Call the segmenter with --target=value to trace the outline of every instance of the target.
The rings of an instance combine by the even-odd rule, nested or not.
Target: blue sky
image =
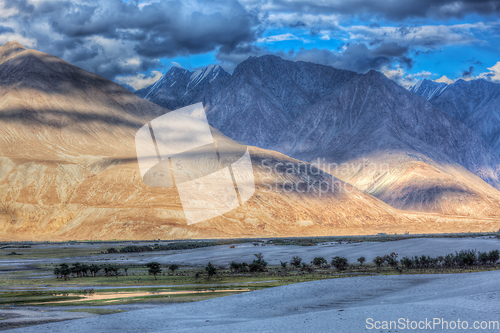
[[[414,84],[418,79],[427,78],[450,83],[461,78],[468,80],[478,78],[500,82],[500,5],[499,1],[458,0],[408,0],[404,1],[388,0],[313,0],[309,1],[297,0],[174,0],[162,1],[82,0],[76,1],[56,0],[32,0],[14,1],[0,0],[0,44],[14,39],[23,44],[60,57],[71,63],[120,83],[132,89],[138,89],[153,83],[172,66],[180,66],[192,70],[212,63],[220,65],[230,72],[242,61],[251,56],[258,56],[271,53],[288,60],[304,60],[362,73],[372,69],[379,70],[405,87]]]

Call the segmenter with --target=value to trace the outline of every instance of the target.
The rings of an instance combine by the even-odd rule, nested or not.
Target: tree
[[[75,262],[71,268],[71,272],[74,278],[75,277],[80,277],[82,274],[81,266],[79,262]]]
[[[474,265],[477,259],[475,250],[460,250],[462,251],[456,253],[455,258],[455,262],[461,267]]]
[[[239,263],[234,261],[230,263],[230,269],[236,272],[246,272],[247,270],[248,265],[245,263]]]
[[[500,258],[500,251],[498,250],[493,250],[489,252],[488,256],[490,264],[494,265],[495,264],[497,263]]]
[[[452,267],[454,263],[454,255],[450,253],[451,254],[447,254],[444,258],[444,265],[448,267]]]
[[[299,268],[301,265],[302,258],[301,258],[297,256],[295,256],[294,258],[293,256],[291,263],[290,261],[290,266],[294,266],[295,268]]]
[[[117,265],[108,265],[104,266],[104,269],[106,276],[114,276],[118,279],[120,267]]]
[[[284,261],[286,262],[282,261],[280,261],[280,264],[283,269],[286,270],[286,265],[287,267],[288,262]]]
[[[250,272],[263,272],[268,264],[264,259],[262,253],[257,253],[259,254],[254,254],[256,258],[253,261],[248,267],[249,267]]]
[[[362,257],[360,257],[356,260],[361,264],[359,265],[363,265],[363,264],[366,260],[366,259],[363,255]]]
[[[88,277],[88,272],[90,268],[90,266],[86,264],[81,264],[80,267],[80,274],[83,276]]]
[[[385,261],[385,257],[377,256],[377,257],[373,259],[373,261],[377,267],[378,268],[380,268],[383,264]]]
[[[56,266],[53,271],[53,272],[56,276],[56,280],[57,279],[61,278],[61,272],[60,268]]]
[[[169,269],[169,271],[170,269],[173,275],[174,271],[178,269],[180,267],[176,264],[173,264],[168,267]]]
[[[481,264],[485,265],[487,264],[489,260],[489,256],[487,252],[478,252],[478,259],[481,263]]]
[[[93,277],[95,277],[97,273],[101,270],[101,267],[95,264],[91,264],[89,269]]]
[[[209,262],[207,266],[205,268],[207,274],[209,279],[213,276],[217,274],[217,268]]]
[[[347,258],[343,257],[335,256],[337,257],[332,258],[332,266],[336,267],[337,270],[344,270],[346,269],[348,265],[348,261]]]
[[[69,276],[72,272],[72,270],[67,264],[63,263],[64,264],[60,264],[59,267],[54,268],[54,274],[55,274],[57,278],[64,278],[64,280],[67,280]]]
[[[401,260],[401,262],[402,266],[403,266],[408,269],[412,268],[414,264],[414,261],[411,259],[407,257],[403,257]]]
[[[326,264],[327,264],[327,260],[325,258],[321,257],[315,257],[311,263],[319,268],[320,267],[321,267]]]
[[[162,273],[160,272],[162,272],[160,263],[156,262],[151,262],[146,264],[146,268],[147,266],[149,269],[148,271],[149,275],[153,275],[156,281],[157,279],[157,275]]]
[[[395,268],[399,265],[399,261],[397,260],[398,256],[399,255],[394,252],[393,251],[390,255],[386,256],[385,255],[385,260],[388,264],[390,267]]]

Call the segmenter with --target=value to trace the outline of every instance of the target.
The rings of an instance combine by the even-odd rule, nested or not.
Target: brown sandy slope
[[[25,49],[15,42],[0,47],[0,240],[122,239],[157,239],[244,237],[257,236],[287,236],[418,232],[445,232],[497,230],[500,225],[495,219],[480,219],[424,214],[403,213],[375,198],[287,156],[271,151],[254,148],[250,149],[257,186],[256,194],[241,207],[222,216],[200,223],[187,226],[176,189],[147,187],[142,181],[137,164],[134,143],[135,131],[149,119],[169,111],[141,99],[122,87],[96,75],[86,72],[50,55]],[[320,194],[313,190],[308,191],[304,182],[329,184],[329,192]],[[217,132],[217,140],[229,140]],[[286,167],[291,171],[287,174],[282,163],[291,163]],[[291,184],[300,184],[299,188],[287,188]]]
[[[459,165],[438,163],[422,155],[395,151],[393,152],[379,152],[375,154],[367,154],[361,158],[353,158],[334,168],[330,168],[330,173],[363,191],[376,197],[394,207],[408,211],[475,217],[498,218],[500,214],[500,192],[469,171]]]

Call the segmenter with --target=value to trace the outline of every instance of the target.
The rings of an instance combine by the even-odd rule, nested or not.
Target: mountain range
[[[356,234],[457,232],[498,230],[499,194],[497,188],[497,155],[479,135],[423,98],[404,90],[377,72],[360,74],[303,62],[289,62],[273,56],[251,58],[239,65],[231,75],[214,66],[193,72],[173,67],[156,85],[135,94],[115,83],[74,66],[56,57],[9,42],[0,48],[0,240],[147,239],[307,236]],[[165,103],[172,109],[200,101],[204,103],[215,144],[221,147],[235,141],[249,145],[256,190],[251,199],[234,211],[188,226],[176,188],[148,187],[143,181],[138,165],[134,139],[138,129],[170,110],[158,104]],[[329,190],[321,192],[317,188],[326,184]],[[317,158],[326,163],[315,163]]]
[[[276,56],[267,55],[260,57],[251,57],[237,66],[231,76],[225,76],[226,84],[219,84],[211,89],[205,89],[195,102],[204,101],[210,124],[232,139],[262,148],[275,150],[294,158],[312,163],[318,160],[320,168],[397,208],[413,211],[465,216],[496,216],[500,213],[499,196],[500,159],[493,146],[474,129],[418,94],[424,95],[435,100],[448,93],[447,85],[425,83],[408,91],[376,71],[360,74],[311,63],[286,61]],[[173,69],[164,76],[172,76]]]
[[[0,240],[137,239],[156,239],[302,236],[346,234],[373,234],[381,232],[446,232],[451,226],[458,231],[476,231],[496,228],[495,222],[488,219],[452,218],[434,214],[414,214],[401,211],[311,165],[271,150],[249,147],[257,189],[254,196],[242,206],[226,214],[197,224],[187,225],[179,196],[175,188],[148,187],[142,180],[135,151],[135,134],[140,127],[169,110],[141,98],[115,83],[81,69],[53,56],[26,48],[14,41],[0,47],[0,208]],[[329,183],[329,192],[305,191],[302,186]],[[211,131],[217,144],[221,146],[231,139],[212,127]],[[199,77],[198,85],[190,85],[193,89],[202,88],[208,75]],[[205,93],[211,89],[210,83],[202,89]],[[288,184],[302,184],[295,188]]]
[[[461,79],[449,85],[440,86],[439,93],[429,96],[425,95],[425,90],[417,89],[415,93],[425,97],[435,106],[455,118],[462,122],[482,137],[495,151],[500,157],[500,84],[491,82],[484,79],[479,79],[467,81]],[[432,86],[436,86],[435,82],[426,79],[421,81],[420,86],[426,86],[430,91]],[[409,90],[415,90],[416,85]]]

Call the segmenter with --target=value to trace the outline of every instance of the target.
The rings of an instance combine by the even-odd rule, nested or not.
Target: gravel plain
[[[420,328],[407,330],[417,332],[443,332],[470,331],[473,326],[500,320],[500,271],[460,274],[385,276],[359,277],[316,281],[285,286],[192,303],[172,304],[158,307],[34,326],[10,331],[27,333],[60,332],[242,332],[331,332],[356,333],[368,331],[379,332],[403,332],[408,329],[394,326],[390,329],[382,329],[383,321],[394,321],[393,325],[400,324],[420,325]],[[437,319],[447,321],[449,326],[424,326],[426,318],[429,323]],[[459,320],[462,329],[467,321],[467,329],[462,330],[452,329],[450,325],[457,325]],[[499,328],[490,328],[482,331],[498,332]]]

